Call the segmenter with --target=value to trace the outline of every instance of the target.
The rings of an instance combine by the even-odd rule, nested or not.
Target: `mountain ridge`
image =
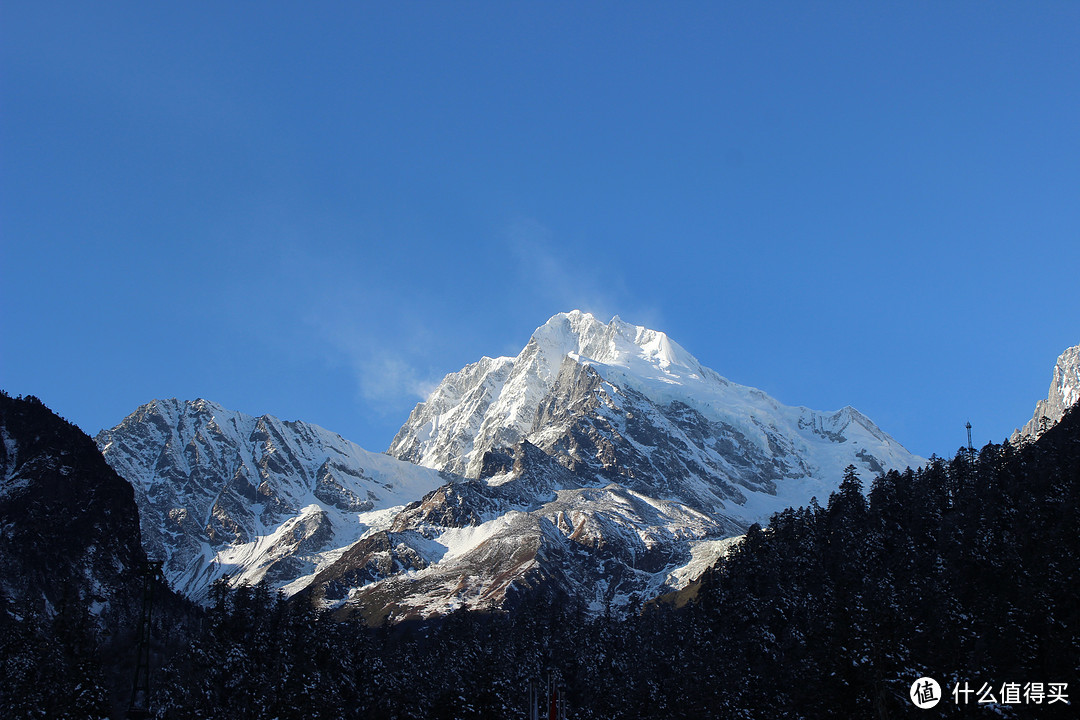
[[[1080,343],[1063,351],[1056,360],[1052,373],[1052,379],[1046,398],[1037,402],[1032,418],[1023,427],[1016,429],[1010,437],[1011,442],[1015,443],[1032,440],[1060,421],[1068,409],[1080,401]]]

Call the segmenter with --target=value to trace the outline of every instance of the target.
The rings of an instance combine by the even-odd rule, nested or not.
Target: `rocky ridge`
[[[1058,358],[1054,366],[1052,379],[1046,399],[1038,400],[1032,419],[1021,428],[1014,431],[1010,439],[1013,443],[1017,443],[1036,439],[1050,427],[1059,422],[1067,410],[1080,400],[1080,344],[1065,350]]]

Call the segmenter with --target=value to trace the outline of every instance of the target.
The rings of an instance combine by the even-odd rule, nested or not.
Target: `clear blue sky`
[[[964,422],[974,423],[976,442],[998,441],[1029,418],[1061,350],[1080,341],[1080,8],[1077,2],[583,3],[67,3],[10,1],[0,10],[0,387],[13,394],[33,394],[92,434],[155,397],[209,398],[240,411],[316,422],[374,450],[384,449],[426,387],[482,355],[514,354],[551,314],[577,308],[657,327],[729,379],[762,388],[784,403],[829,411],[851,403],[918,454],[950,454],[964,442]]]

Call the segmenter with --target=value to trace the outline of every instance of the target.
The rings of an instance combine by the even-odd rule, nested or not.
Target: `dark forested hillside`
[[[1077,539],[1080,478],[1080,414],[1075,413],[1029,448],[988,445],[976,457],[963,452],[949,462],[934,459],[922,470],[887,474],[874,480],[865,500],[852,473],[824,509],[817,506],[780,513],[766,530],[753,528],[737,551],[703,579],[697,604],[668,622],[693,628],[693,658],[717,673],[716,693],[704,704],[731,709],[753,708],[753,716],[849,717],[857,707],[859,716],[891,717],[909,708],[908,691],[914,679],[931,676],[942,685],[947,699],[934,712],[973,711],[979,698],[996,700],[998,714],[1026,717],[1073,716],[1062,702],[1035,704],[1038,687],[1027,686],[1029,703],[1023,695],[1026,683],[1066,683],[1076,693],[1080,653],[1080,546]],[[1020,701],[1004,703],[1014,690],[1005,683],[1019,684]],[[690,685],[685,696],[710,693],[703,685]],[[720,641],[724,651],[711,653],[705,648]]]
[[[170,670],[157,700],[161,717],[525,718],[528,681],[553,677],[567,688],[572,718],[896,718],[919,712],[907,697],[913,681],[926,675],[940,682],[942,702],[925,716],[1074,717],[1078,678],[1080,659],[1080,543],[1077,538],[1080,491],[1080,413],[1075,412],[1027,447],[988,445],[977,454],[962,452],[950,461],[934,459],[923,469],[877,476],[864,494],[861,480],[851,469],[827,504],[784,511],[766,528],[753,527],[737,550],[702,578],[693,601],[680,608],[655,602],[627,619],[589,617],[569,599],[525,598],[512,613],[456,614],[429,624],[377,629],[337,622],[299,602],[287,603],[261,587],[229,592],[219,585],[208,625]]]
[[[140,543],[138,514],[131,485],[117,475],[105,462],[93,441],[80,429],[55,415],[36,398],[12,398],[0,391],[0,716],[7,718],[94,718],[114,714],[129,702],[135,662],[135,639],[140,613],[146,555]],[[185,603],[162,587],[158,594],[159,628],[170,627],[178,631],[189,611]],[[158,652],[165,633],[156,632]]]

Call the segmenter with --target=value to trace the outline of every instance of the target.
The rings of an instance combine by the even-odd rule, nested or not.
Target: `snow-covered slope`
[[[374,526],[387,524],[399,508],[447,482],[447,475],[365,450],[338,435],[311,424],[283,421],[267,415],[258,418],[228,410],[208,400],[185,401],[157,399],[137,409],[118,425],[95,438],[108,463],[135,487],[144,544],[150,556],[164,560],[166,575],[172,586],[195,599],[203,599],[210,582],[227,573],[237,581],[256,582],[264,578],[277,587],[311,574]]]
[[[852,463],[866,474],[922,463],[853,407],[827,413],[783,405],[759,390],[732,383],[708,368],[663,333],[614,319],[607,324],[578,311],[556,315],[536,331],[517,358],[484,359],[446,377],[426,401],[417,405],[387,451],[404,460],[461,474],[474,481],[434,493],[398,516],[391,531],[326,567],[309,586],[313,593],[365,615],[403,617],[461,606],[475,607],[504,602],[515,590],[552,584],[599,607],[618,607],[689,581],[723,540],[789,506],[806,504],[815,495],[823,500],[838,486],[845,467]],[[377,580],[372,569],[392,566],[406,570]]]
[[[1066,350],[1058,357],[1053,372],[1053,376],[1047,398],[1038,402],[1031,420],[1024,427],[1014,431],[1011,439],[1014,443],[1026,440],[1034,440],[1047,429],[1061,420],[1066,410],[1080,401],[1080,344]]]
[[[448,612],[461,607],[473,609],[505,604],[518,593],[532,590],[576,596],[597,611],[621,609],[692,580],[707,566],[700,561],[715,540],[742,533],[744,526],[722,515],[711,515],[676,501],[656,499],[615,483],[587,485],[544,453],[526,442],[517,446],[512,470],[485,480],[471,480],[444,486],[401,511],[387,532],[370,534],[315,576],[306,589],[326,605],[342,604],[345,615],[358,614],[370,620],[398,620]]]

